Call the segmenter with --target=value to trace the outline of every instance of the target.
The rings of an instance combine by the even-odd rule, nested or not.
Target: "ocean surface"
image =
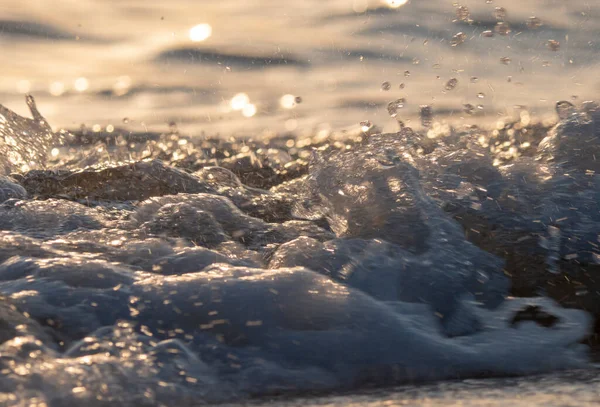
[[[0,77],[0,406],[192,406],[209,404],[286,406],[505,405],[593,405],[599,398],[598,350],[600,325],[600,139],[599,70],[600,6],[584,0],[460,1],[422,0],[242,1],[31,0],[0,3],[0,43],[3,55]]]

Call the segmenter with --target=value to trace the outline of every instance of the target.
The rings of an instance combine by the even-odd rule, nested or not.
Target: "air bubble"
[[[399,89],[404,89],[405,88],[405,84],[403,83],[402,82],[399,86]]]
[[[481,92],[480,91],[477,95],[478,98],[481,99],[485,98],[485,93]]]
[[[302,103],[302,97],[298,96],[296,96],[295,99],[295,103],[298,104]]]
[[[489,30],[487,30],[482,32],[482,36],[488,38],[494,37],[494,35],[493,31]]]
[[[471,104],[467,104],[469,103],[463,105],[463,111],[467,114],[472,115],[474,111],[475,107]]]
[[[470,82],[473,83],[477,83],[479,80],[479,78],[475,76],[473,76],[470,78]]]
[[[381,90],[384,91],[389,91],[391,89],[391,85],[390,82],[386,81],[381,84]]]
[[[129,119],[130,118],[126,117],[122,119],[122,121],[124,124],[128,124],[129,123]]]
[[[406,70],[404,73],[405,78],[406,77],[410,77],[411,74],[410,71]]]
[[[505,65],[509,65],[512,61],[510,57],[502,57],[501,59],[500,57],[500,62]]]

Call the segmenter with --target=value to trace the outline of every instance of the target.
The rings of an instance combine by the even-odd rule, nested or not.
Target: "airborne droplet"
[[[368,120],[366,120],[360,122],[361,130],[364,132],[366,132],[370,130],[373,126],[372,122]]]
[[[548,49],[552,51],[558,51],[560,48],[560,42],[555,40],[548,40],[547,44],[546,44]]]
[[[459,32],[452,37],[451,42],[451,46],[455,47],[465,42],[466,38],[466,36],[463,32]]]
[[[403,108],[406,102],[405,98],[401,98],[396,100],[389,103],[388,102],[387,109],[389,114],[392,118],[396,118],[399,112],[399,110]]]
[[[526,24],[528,28],[532,29],[536,29],[541,27],[542,26],[542,22],[540,18],[533,16],[529,18]]]
[[[503,7],[496,7],[494,11],[494,15],[497,21],[503,21],[506,19],[507,13],[505,8]]]
[[[499,34],[504,36],[508,35],[511,31],[509,24],[503,21],[501,21],[497,23],[495,27],[495,32]]]
[[[449,79],[445,85],[445,89],[448,91],[454,90],[458,84],[458,80],[455,78],[451,78],[450,81]]]
[[[424,128],[430,128],[433,122],[433,110],[431,106],[429,105],[421,105],[420,108],[420,115],[421,123]]]
[[[461,21],[468,22],[470,19],[470,13],[469,9],[465,6],[459,6],[456,10],[456,14],[457,20],[455,21]]]

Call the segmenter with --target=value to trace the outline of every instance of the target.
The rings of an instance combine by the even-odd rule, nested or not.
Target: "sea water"
[[[516,4],[419,2],[346,2],[258,5],[167,3],[163,9],[89,1],[82,5],[48,8],[8,6],[0,39],[10,53],[0,85],[7,105],[0,110],[0,313],[4,327],[0,350],[2,403],[9,405],[196,405],[334,392],[343,395],[322,399],[274,400],[270,403],[394,403],[505,402],[516,397],[512,386],[523,387],[528,402],[541,402],[539,392],[559,387],[582,403],[595,397],[596,375],[588,344],[598,313],[598,168],[600,108],[593,102],[595,9],[583,3]],[[411,385],[391,392],[360,393],[365,387]],[[531,379],[493,379],[489,378],[542,374]]]

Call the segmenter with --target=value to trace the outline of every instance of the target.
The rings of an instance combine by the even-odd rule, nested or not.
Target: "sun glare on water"
[[[193,27],[189,31],[189,39],[195,42],[200,42],[204,41],[209,38],[212,34],[212,28],[210,24],[202,23],[204,24],[199,24]]]
[[[393,8],[398,8],[408,3],[408,0],[384,0],[384,2],[388,7]]]

